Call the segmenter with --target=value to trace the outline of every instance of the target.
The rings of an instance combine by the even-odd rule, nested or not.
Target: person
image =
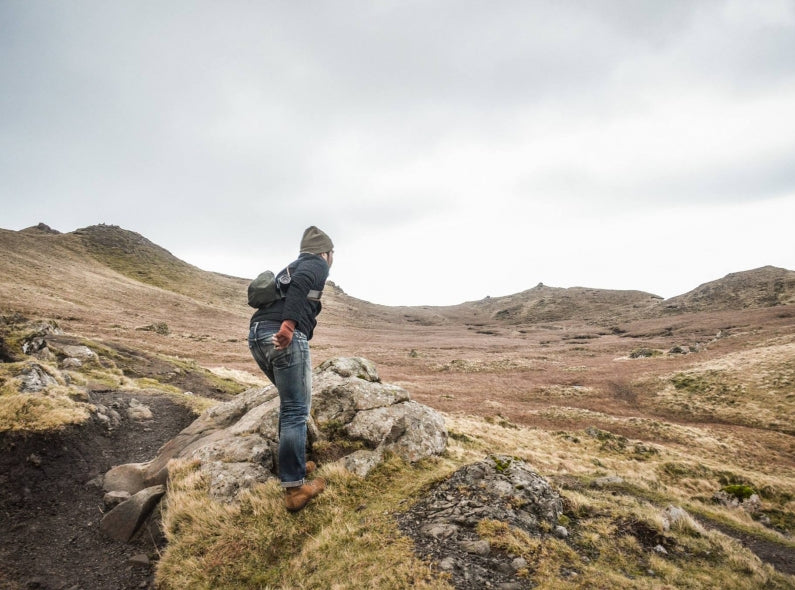
[[[324,490],[326,481],[321,478],[306,480],[307,474],[315,469],[314,463],[306,461],[307,422],[311,406],[311,366],[308,342],[312,337],[321,308],[320,297],[333,262],[334,245],[330,237],[314,225],[305,230],[301,239],[299,257],[276,277],[289,276],[289,285],[286,289],[285,297],[257,310],[251,318],[248,342],[253,357],[266,376],[277,388],[280,399],[278,464],[279,478],[285,493],[284,499],[287,510],[294,512],[303,509],[309,501]]]

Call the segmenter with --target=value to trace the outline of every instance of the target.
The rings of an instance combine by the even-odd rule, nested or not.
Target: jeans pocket
[[[282,369],[288,368],[291,364],[292,360],[292,345],[284,349],[278,349],[272,348],[269,355],[272,366]]]

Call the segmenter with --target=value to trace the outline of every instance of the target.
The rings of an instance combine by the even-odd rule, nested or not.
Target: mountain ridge
[[[735,272],[702,284],[690,291],[667,299],[641,290],[623,290],[582,287],[559,288],[542,284],[508,295],[439,306],[388,306],[369,302],[346,293],[333,282],[329,281],[331,296],[348,304],[366,307],[371,315],[382,315],[385,310],[411,310],[416,313],[432,311],[440,318],[453,321],[463,312],[474,310],[478,316],[488,316],[502,323],[515,325],[571,319],[594,320],[597,316],[606,321],[613,321],[623,317],[654,317],[659,314],[683,313],[693,311],[713,311],[785,305],[795,302],[795,271],[768,265],[754,269]],[[9,248],[10,236],[17,235],[34,240],[38,237],[55,241],[73,250],[81,245],[85,252],[102,265],[130,279],[192,297],[199,289],[199,284],[217,298],[224,299],[234,296],[250,279],[203,270],[180,259],[142,235],[116,225],[96,224],[63,234],[43,223],[22,230],[0,230],[6,237],[0,244],[4,250]]]

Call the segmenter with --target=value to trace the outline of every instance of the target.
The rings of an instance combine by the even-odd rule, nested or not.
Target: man
[[[276,385],[280,398],[279,439],[279,477],[285,492],[286,509],[293,512],[300,510],[326,487],[322,478],[305,481],[306,474],[314,470],[314,463],[306,461],[307,422],[311,405],[311,366],[308,342],[312,337],[317,317],[321,310],[320,298],[333,260],[333,244],[328,235],[313,225],[305,230],[300,245],[300,256],[277,276],[288,277],[289,285],[284,288],[285,297],[257,310],[251,319],[248,341],[252,355],[269,380]]]

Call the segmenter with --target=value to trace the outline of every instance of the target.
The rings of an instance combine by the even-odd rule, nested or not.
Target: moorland
[[[710,277],[687,293],[666,300],[648,292],[535,286],[517,294],[446,306],[389,307],[360,300],[329,281],[312,350],[314,365],[339,356],[361,356],[374,362],[383,381],[404,387],[415,400],[443,413],[450,436],[447,453],[437,460],[409,466],[393,459],[365,482],[329,466],[330,491],[314,510],[284,524],[274,484],[257,487],[243,507],[214,506],[188,464],[177,469],[162,520],[130,548],[98,537],[101,495],[85,483],[112,464],[146,460],[200,412],[249,388],[266,385],[247,349],[246,279],[206,272],[183,262],[137,233],[106,224],[61,234],[43,224],[19,231],[0,230],[0,426],[4,523],[0,554],[0,588],[65,587],[451,587],[451,576],[414,554],[410,540],[398,532],[394,516],[459,467],[496,451],[524,459],[561,492],[569,538],[523,540],[483,530],[491,544],[530,562],[520,579],[530,588],[795,588],[795,271],[772,267],[740,271],[721,278]],[[111,436],[94,428],[91,406],[127,403],[131,396],[159,409],[145,426],[130,421]],[[83,366],[62,367],[58,346],[84,346],[95,354]],[[39,392],[20,391],[34,363],[53,380]],[[687,520],[672,529],[661,515],[669,505],[686,510]],[[147,556],[143,567],[127,561],[131,554]]]

